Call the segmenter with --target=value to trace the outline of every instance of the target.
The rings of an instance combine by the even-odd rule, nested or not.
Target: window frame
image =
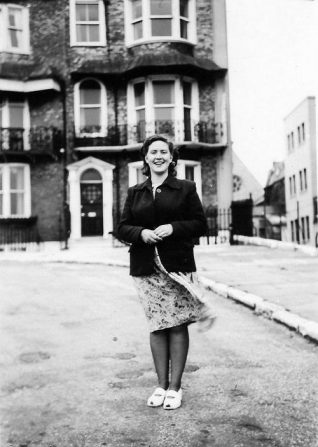
[[[0,28],[6,29],[3,39],[0,40],[0,51],[17,54],[30,54],[30,35],[29,12],[29,6],[25,6],[9,3],[7,4],[0,4]],[[10,27],[9,22],[9,11],[10,7],[21,11],[22,29],[21,47],[17,48],[11,46],[10,41],[9,31]]]
[[[126,46],[129,47],[150,42],[164,42],[179,41],[194,45],[198,44],[197,43],[196,18],[196,0],[188,0],[188,16],[187,20],[188,26],[188,38],[181,38],[181,32],[180,21],[186,18],[180,14],[180,0],[171,0],[171,8],[172,12],[171,15],[151,15],[150,6],[150,0],[141,0],[142,6],[142,15],[138,19],[133,19],[132,8],[132,0],[124,0],[125,15],[125,26]],[[151,36],[151,20],[155,18],[163,18],[169,16],[172,20],[172,36]],[[137,21],[142,21],[143,37],[138,39],[134,38],[133,22]]]
[[[81,80],[74,84],[74,119],[75,135],[78,137],[103,137],[107,136],[108,121],[107,116],[107,91],[105,86],[98,78],[88,77]],[[101,89],[101,101],[100,105],[101,109],[100,119],[101,125],[101,132],[97,132],[89,133],[80,131],[81,124],[80,123],[80,113],[81,109],[80,96],[80,85],[86,81],[94,81],[98,83]]]
[[[135,78],[127,84],[127,122],[129,126],[135,126],[138,124],[136,111],[137,107],[135,104],[134,85],[140,83],[144,83],[145,87],[145,122],[148,127],[145,131],[147,136],[154,134],[154,116],[155,106],[154,101],[153,82],[160,81],[174,81],[174,106],[175,116],[174,120],[175,124],[175,130],[174,141],[185,141],[182,137],[184,133],[184,112],[183,89],[183,82],[187,82],[191,83],[191,130],[192,140],[194,140],[194,126],[199,120],[199,90],[198,83],[195,79],[188,77],[184,77],[177,75],[153,75],[151,76]],[[161,104],[162,108],[165,104]],[[182,117],[181,121],[178,117]]]
[[[31,190],[30,167],[28,164],[20,163],[0,163],[0,169],[2,172],[2,200],[3,211],[0,215],[0,219],[11,218],[27,218],[31,216]],[[23,190],[24,196],[24,210],[22,214],[13,215],[11,212],[11,193],[12,191],[10,183],[10,175],[11,169],[16,167],[22,167],[24,171],[24,186]]]
[[[70,0],[69,9],[70,7],[70,15],[69,19],[70,23],[70,44],[73,48],[73,46],[86,46],[93,47],[106,46],[106,32],[105,11],[104,2],[101,0]],[[98,14],[99,18],[98,22],[96,21],[99,25],[99,40],[93,42],[81,41],[77,41],[76,30],[77,25],[76,14],[76,4],[98,4]]]
[[[22,128],[24,129],[23,136],[23,144],[24,150],[30,150],[30,143],[29,134],[31,125],[30,122],[30,113],[28,99],[24,97],[24,101],[16,102],[22,105],[23,109],[23,124]],[[0,121],[0,128],[9,129],[11,128],[14,129],[14,127],[10,126],[9,119],[9,109],[10,109],[9,105],[11,101],[8,96],[3,98],[2,107],[2,124]],[[4,150],[10,150],[8,149],[4,148]],[[2,143],[5,144],[5,142]]]

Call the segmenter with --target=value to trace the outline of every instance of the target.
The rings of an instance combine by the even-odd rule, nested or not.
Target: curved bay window
[[[141,42],[146,40],[163,40],[167,41],[174,40],[184,40],[192,43],[196,43],[196,39],[195,22],[196,18],[195,11],[195,0],[126,0],[126,22],[127,26],[126,39],[128,45]]]
[[[94,79],[86,79],[76,84],[74,90],[75,95],[74,100],[75,109],[74,113],[75,119],[75,127],[76,135],[81,136],[105,136],[107,131],[107,110],[106,89],[102,83]]]
[[[144,79],[140,79],[130,84],[128,94],[128,101],[133,103],[128,106],[129,118],[129,122],[134,126],[137,141],[141,141],[148,136],[155,133],[162,134],[177,141],[190,141],[193,139],[195,122],[198,122],[198,88],[197,83],[187,78],[186,80],[179,77],[158,77],[155,76]]]

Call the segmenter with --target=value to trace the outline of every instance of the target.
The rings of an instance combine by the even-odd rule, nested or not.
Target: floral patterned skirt
[[[145,276],[133,277],[140,301],[144,309],[149,326],[151,332],[185,324],[189,324],[206,318],[207,312],[207,305],[199,299],[199,294],[191,293],[186,287],[175,280],[163,269],[159,259],[155,255],[155,273]],[[193,273],[186,273],[182,274],[183,280],[194,286],[197,290],[202,289],[197,275],[194,271]]]

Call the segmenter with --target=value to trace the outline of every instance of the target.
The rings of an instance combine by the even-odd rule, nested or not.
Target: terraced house
[[[230,207],[232,188],[231,151],[229,145],[225,8],[223,0],[39,0],[17,1],[0,4],[0,233],[7,234],[14,228],[45,240],[59,240],[70,225],[70,237],[76,239],[87,236],[108,236],[117,224],[128,186],[143,180],[139,150],[145,137],[157,133],[167,136],[179,149],[178,177],[195,180],[205,208],[213,209]]]

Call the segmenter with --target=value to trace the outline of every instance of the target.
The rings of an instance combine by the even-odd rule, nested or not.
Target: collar
[[[160,186],[167,186],[171,188],[172,189],[179,189],[182,187],[181,186],[178,179],[177,178],[170,175],[169,175]],[[148,189],[151,191],[152,191],[152,187],[151,178],[149,177],[146,181],[136,186],[136,188],[137,190]]]

